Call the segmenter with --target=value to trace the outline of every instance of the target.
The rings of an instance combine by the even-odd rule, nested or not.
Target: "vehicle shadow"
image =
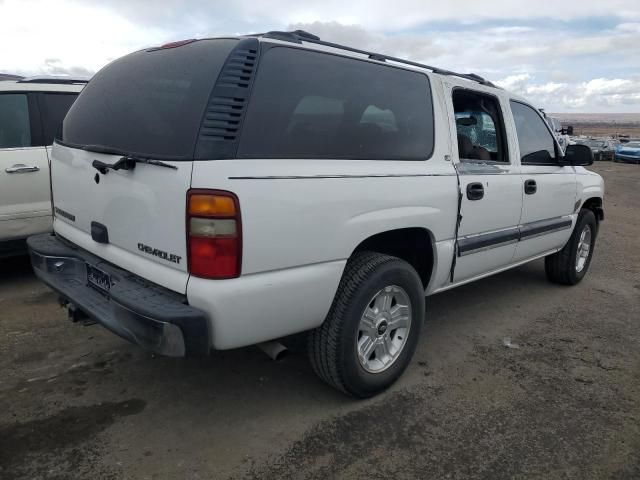
[[[35,277],[31,268],[30,259],[27,254],[5,258],[0,258],[0,285],[31,280]]]

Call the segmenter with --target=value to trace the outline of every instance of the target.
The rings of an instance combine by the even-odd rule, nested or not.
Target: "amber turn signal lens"
[[[225,196],[215,195],[194,194],[189,197],[189,215],[206,216],[236,216],[236,211],[235,204],[233,198]]]

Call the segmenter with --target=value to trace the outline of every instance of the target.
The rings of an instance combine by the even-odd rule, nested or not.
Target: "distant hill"
[[[640,124],[640,113],[553,113],[552,115],[560,119],[561,121],[587,123],[607,123],[630,124]]]
[[[24,77],[17,75],[0,73],[0,81],[11,80],[18,80]]]

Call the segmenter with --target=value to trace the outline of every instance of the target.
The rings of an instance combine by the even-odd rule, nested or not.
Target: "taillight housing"
[[[242,235],[239,199],[231,192],[215,190],[193,189],[187,192],[187,228],[188,266],[190,274],[198,277],[210,279],[226,279],[239,277],[241,272],[242,250]]]

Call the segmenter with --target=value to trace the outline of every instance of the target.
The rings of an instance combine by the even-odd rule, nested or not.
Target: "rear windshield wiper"
[[[133,170],[136,166],[136,164],[140,163],[174,169],[177,170],[176,166],[157,160],[132,156],[123,156],[118,161],[113,164],[109,164],[96,159],[92,161],[92,166],[102,174],[106,174],[109,169],[116,170]]]

